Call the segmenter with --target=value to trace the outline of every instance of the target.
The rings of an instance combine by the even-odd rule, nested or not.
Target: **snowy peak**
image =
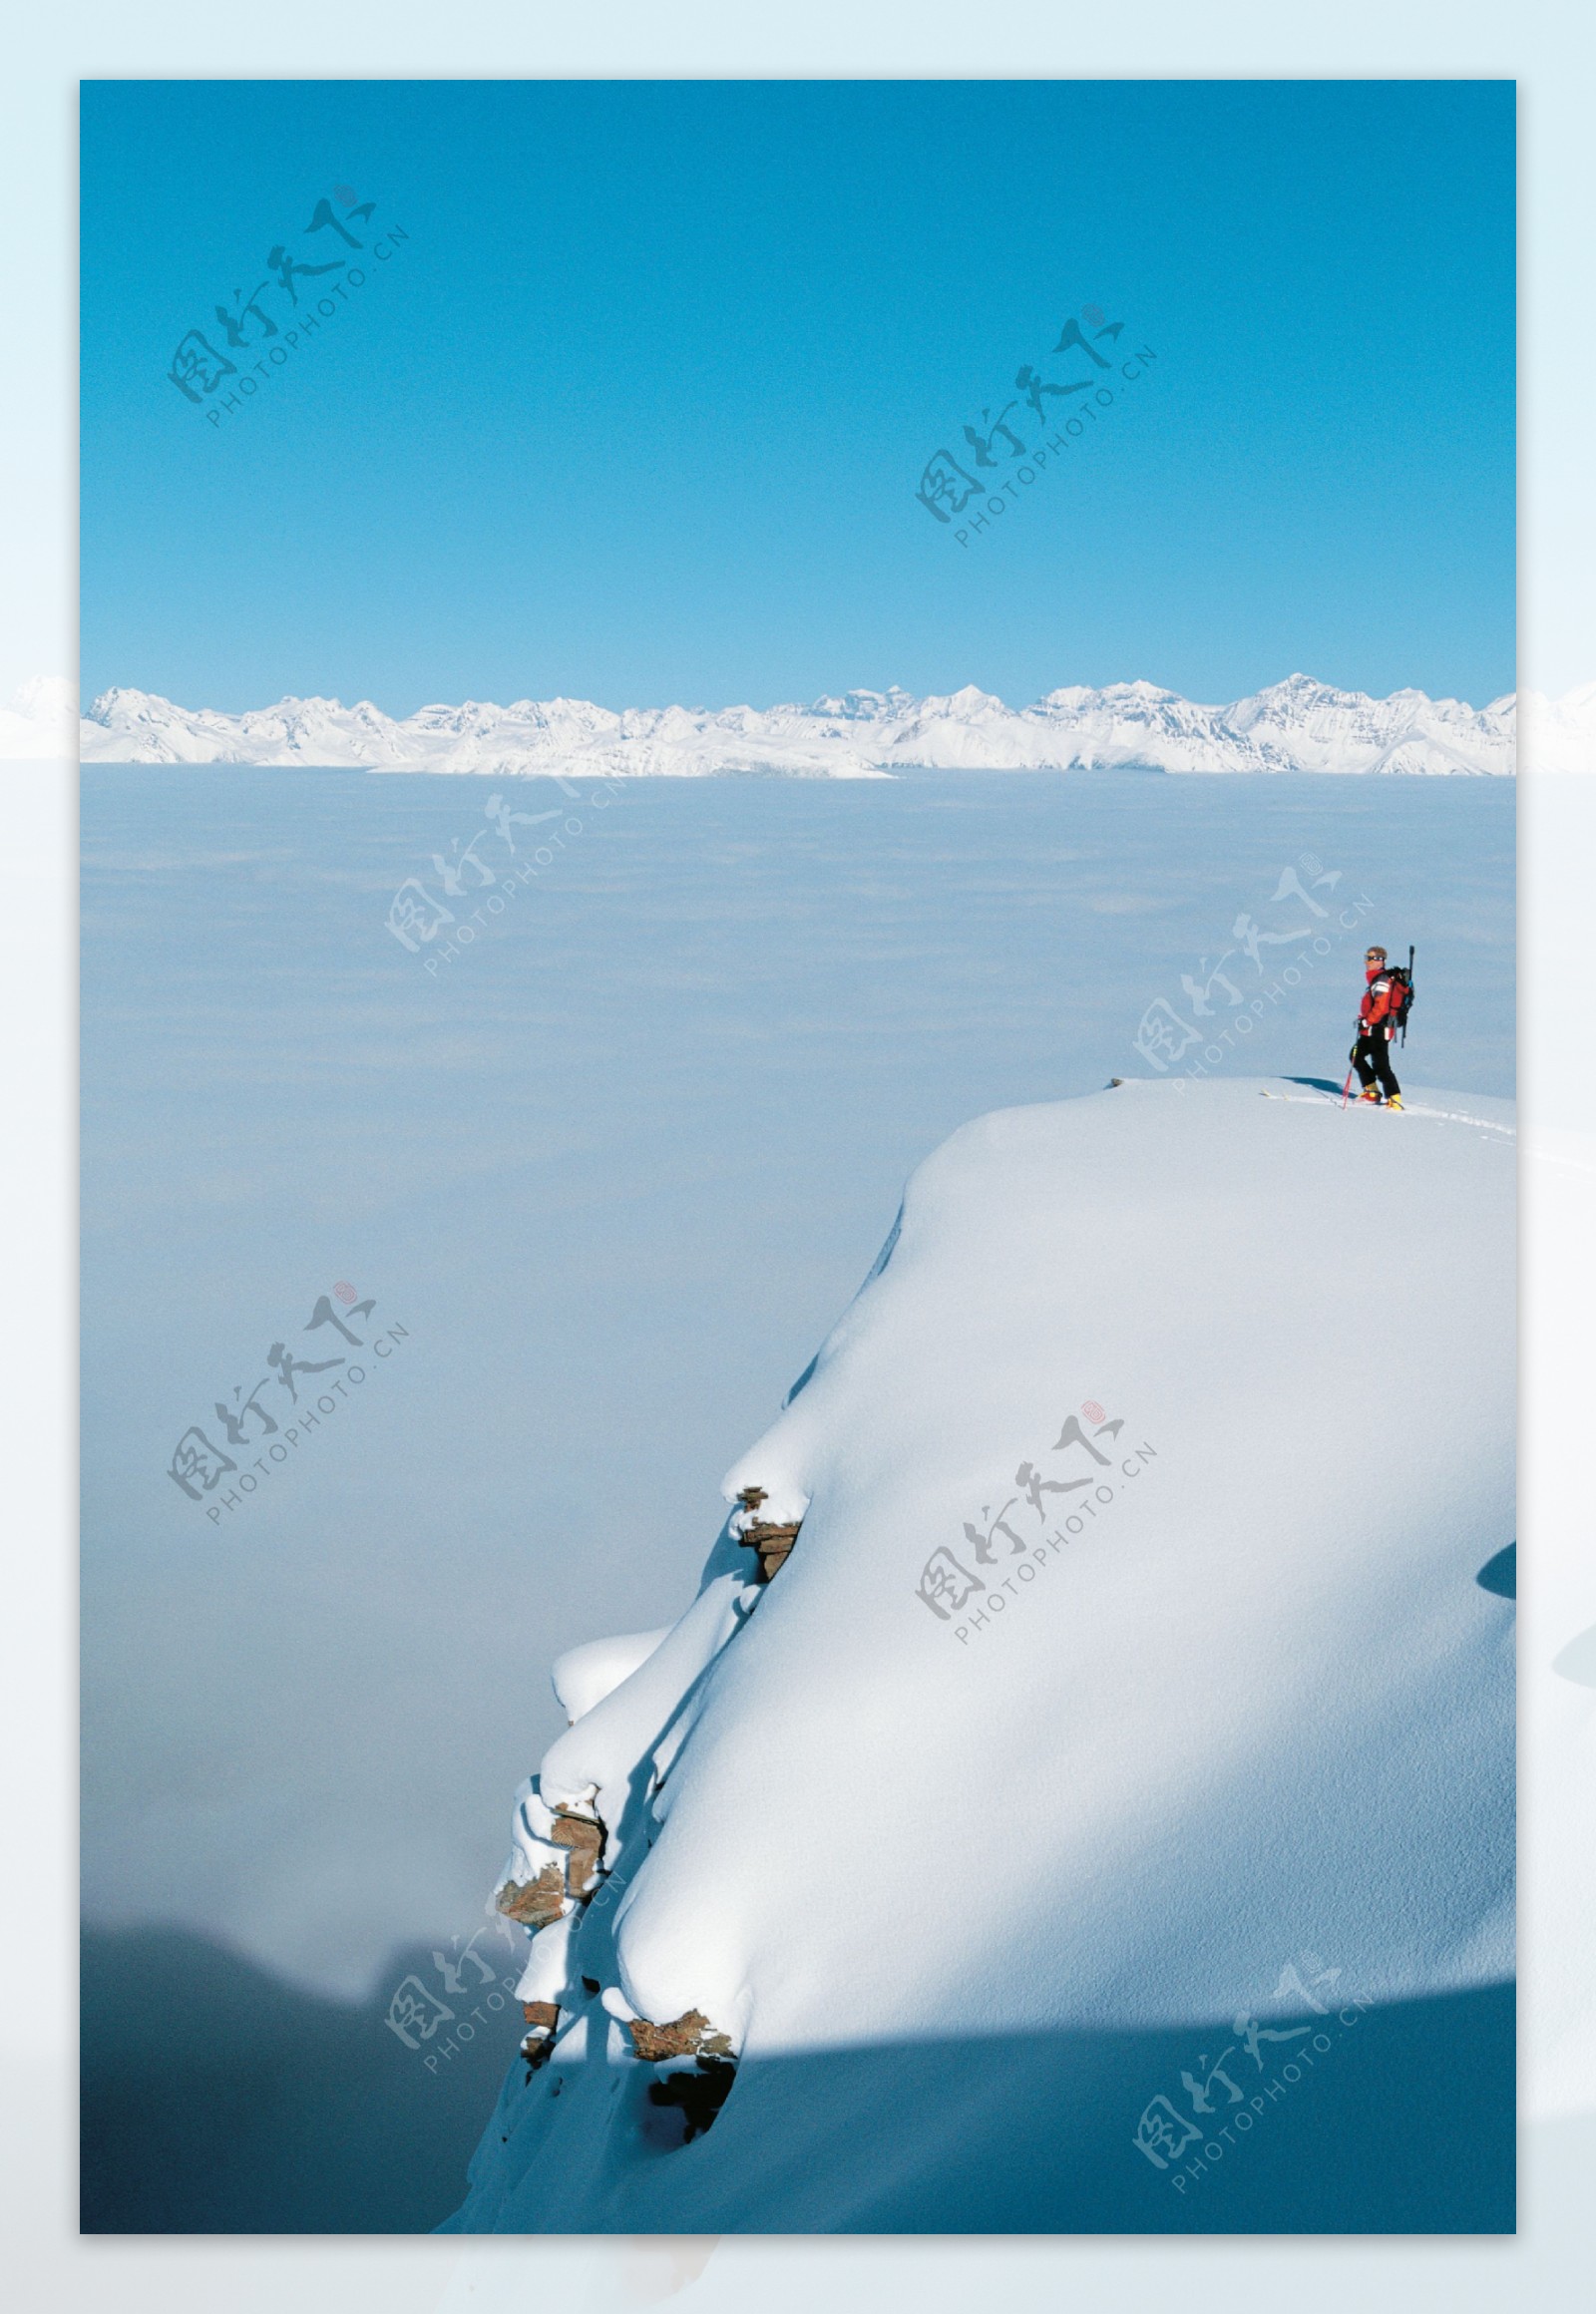
[[[806,704],[607,708],[577,698],[430,704],[398,719],[371,702],[296,696],[237,714],[190,708],[133,687],[115,687],[98,696],[79,728],[82,759],[126,763],[243,763],[510,775],[696,776],[743,773],[807,777],[879,777],[912,768],[1062,771],[1130,767],[1175,774],[1304,772],[1511,776],[1520,743],[1531,769],[1596,770],[1596,682],[1553,701],[1533,692],[1475,707],[1408,688],[1382,699],[1328,685],[1299,672],[1229,704],[1196,703],[1146,680],[1056,688],[1021,709],[972,684],[920,698],[897,687],[825,694]],[[24,686],[0,717],[0,755],[14,758],[67,752],[73,712],[69,685],[42,681]]]

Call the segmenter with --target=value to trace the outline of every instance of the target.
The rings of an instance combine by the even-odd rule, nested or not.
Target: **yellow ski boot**
[[[1381,1097],[1378,1087],[1370,1086],[1363,1089],[1358,1097],[1361,1101],[1373,1103],[1379,1105]]]
[[[1399,1093],[1391,1095],[1385,1105],[1394,1110],[1401,1110],[1403,1105]]]

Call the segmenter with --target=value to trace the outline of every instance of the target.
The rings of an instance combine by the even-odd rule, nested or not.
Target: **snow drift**
[[[485,2133],[455,2230],[1486,2228],[1511,2221],[1510,2013],[1512,1895],[1512,1605],[1479,1576],[1513,1539],[1514,1129],[1506,1102],[1413,1091],[1403,1115],[1351,1106],[1302,1081],[1174,1081],[979,1118],[921,1165],[880,1262],[771,1426],[725,1478],[732,1511],[677,1625],[567,1656],[559,1689],[574,1719],[522,1792],[498,1905],[535,1931],[523,1987],[530,2037]],[[742,1535],[752,1520],[800,1522],[792,1554],[764,1586]],[[1448,2112],[1444,2144],[1390,2146],[1438,2103]]]
[[[806,777],[876,777],[910,767],[1063,770],[1138,766],[1174,773],[1294,772],[1506,775],[1514,770],[1515,701],[1504,697],[1481,709],[1407,688],[1379,700],[1296,675],[1228,705],[1198,705],[1145,681],[1058,689],[1020,710],[971,685],[943,697],[859,690],[797,706],[611,710],[574,699],[428,706],[397,720],[368,702],[292,698],[238,715],[188,709],[137,689],[113,688],[96,699],[81,727],[83,759],[122,762],[230,762],[511,775],[553,771],[589,776],[754,774]],[[1563,752],[1591,733],[1592,701],[1576,693],[1556,711],[1537,703]]]

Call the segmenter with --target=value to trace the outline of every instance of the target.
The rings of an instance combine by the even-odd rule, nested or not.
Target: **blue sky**
[[[945,691],[971,680],[1017,702],[1060,684],[1146,677],[1202,699],[1227,699],[1297,669],[1379,694],[1407,683],[1480,701],[1513,687],[1513,91],[1508,83],[91,83],[83,111],[83,679],[86,695],[120,682],[230,711],[312,691],[407,712],[426,701],[580,694],[608,704],[769,702],[862,685]],[[1012,395],[1021,364],[1065,380],[1060,322],[1092,303],[1158,358],[1085,439],[965,549],[914,498],[926,459]],[[278,243],[303,262],[363,263],[368,279],[218,427],[167,378],[178,340],[264,278]],[[376,204],[361,239],[398,224],[409,236],[382,265],[307,222],[338,186]],[[276,282],[260,301],[285,331],[293,322]]]

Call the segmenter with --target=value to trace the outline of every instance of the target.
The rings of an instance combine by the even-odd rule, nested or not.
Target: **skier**
[[[1350,1056],[1361,1081],[1360,1099],[1380,1105],[1383,1093],[1387,1107],[1401,1110],[1400,1091],[1392,1066],[1391,1044],[1410,1002],[1407,975],[1389,969],[1386,949],[1373,945],[1366,954],[1366,990],[1360,1005],[1356,1041]]]

